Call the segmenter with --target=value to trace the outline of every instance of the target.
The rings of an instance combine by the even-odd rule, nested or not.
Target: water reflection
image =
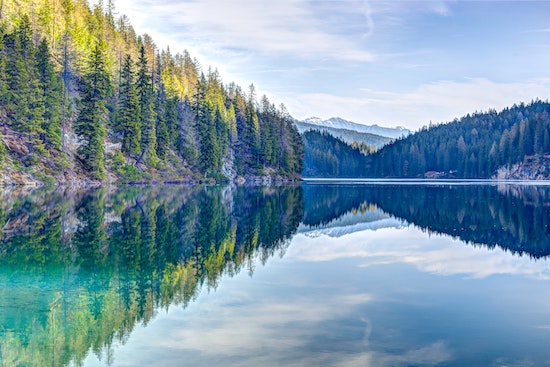
[[[300,188],[257,188],[237,189],[210,187],[159,187],[146,189],[138,187],[109,192],[104,189],[74,194],[69,193],[41,191],[28,195],[6,195],[0,205],[0,326],[0,361],[2,366],[63,366],[71,363],[80,364],[91,350],[98,354],[117,340],[123,344],[137,324],[147,324],[159,310],[173,304],[186,305],[197,296],[202,286],[216,287],[222,275],[232,276],[244,269],[252,274],[256,261],[263,263],[272,256],[285,250],[302,217],[302,192]]]
[[[475,246],[481,245],[490,248],[498,247],[516,254],[538,258],[550,256],[550,187],[531,185],[359,185],[332,185],[309,184],[304,187],[305,206],[303,223],[310,229],[320,228],[326,231],[327,227],[334,226],[346,216],[351,214],[357,224],[370,222],[373,227],[397,227],[406,222],[412,224],[430,233],[446,234]],[[382,219],[386,219],[387,223],[382,224]],[[387,221],[391,218],[397,220]]]
[[[463,365],[509,365],[519,361],[547,361],[537,342],[546,335],[550,321],[547,292],[549,242],[550,186],[406,185],[328,185],[306,184],[301,187],[260,188],[180,187],[131,188],[82,192],[37,191],[32,194],[10,193],[0,199],[0,366],[65,366],[91,363],[90,353],[103,356],[100,365],[181,365],[182,361],[197,365],[348,365],[352,366]],[[256,266],[277,255],[269,269]],[[488,276],[497,274],[508,277],[500,281]],[[218,290],[204,297],[204,288]],[[477,282],[464,283],[463,274]]]

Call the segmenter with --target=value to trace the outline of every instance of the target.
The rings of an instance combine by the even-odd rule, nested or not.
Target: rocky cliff
[[[526,156],[523,162],[514,164],[510,166],[504,166],[499,168],[496,175],[493,178],[501,180],[550,180],[550,154]]]

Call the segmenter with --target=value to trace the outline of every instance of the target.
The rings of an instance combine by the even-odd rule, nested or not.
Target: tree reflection
[[[304,223],[311,226],[326,224],[346,213],[373,205],[395,217],[403,219],[431,233],[447,234],[473,245],[481,245],[490,248],[499,247],[516,254],[538,258],[550,256],[550,187],[531,185],[385,185],[336,185],[332,186],[309,184],[304,187],[305,208],[304,213]]]
[[[138,323],[148,323],[158,310],[176,304],[185,306],[198,295],[203,286],[216,287],[222,275],[233,275],[244,269],[253,272],[252,260],[259,257],[263,263],[272,255],[286,248],[303,215],[302,192],[301,187],[262,188],[164,187],[132,187],[111,192],[103,189],[80,193],[38,191],[30,195],[4,195],[0,204],[0,323],[0,360],[2,366],[61,366],[73,363],[80,365],[90,350],[99,354],[108,350],[114,340],[124,342]]]

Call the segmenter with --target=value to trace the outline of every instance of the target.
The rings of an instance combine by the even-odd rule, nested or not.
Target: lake
[[[159,186],[97,189],[84,192],[38,190],[30,194],[16,191],[0,194],[0,366],[486,366],[550,366],[550,260],[550,185],[525,183],[426,182],[313,182],[296,186],[260,187]]]

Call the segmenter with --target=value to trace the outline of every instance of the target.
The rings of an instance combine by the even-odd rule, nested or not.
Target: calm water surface
[[[550,186],[501,184],[384,184],[348,182],[344,184],[306,183],[301,186],[274,188],[172,187],[134,188],[71,193],[39,191],[32,194],[4,193],[0,200],[0,366],[470,366],[550,366]]]

